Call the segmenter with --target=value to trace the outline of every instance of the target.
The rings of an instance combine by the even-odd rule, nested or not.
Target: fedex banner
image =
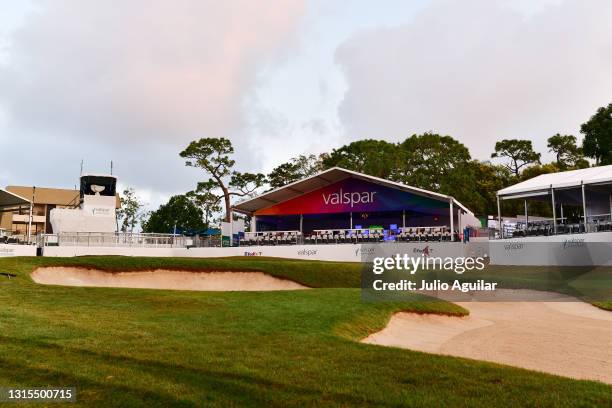
[[[439,209],[441,214],[446,214],[449,206],[448,202],[433,199],[354,178],[346,179],[287,201],[257,211],[254,215],[281,215],[361,212],[388,211],[399,211],[408,209],[417,212],[422,211],[430,213],[434,210]]]

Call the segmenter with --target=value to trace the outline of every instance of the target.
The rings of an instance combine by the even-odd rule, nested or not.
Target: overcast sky
[[[374,138],[398,141],[414,133],[433,131],[453,136],[468,146],[476,159],[488,159],[496,140],[507,138],[531,138],[539,152],[546,153],[546,138],[557,132],[574,134],[596,109],[612,101],[612,0],[568,1],[557,0],[407,1],[273,0],[269,1],[155,0],[112,2],[77,0],[30,1],[0,0],[0,186],[19,184],[72,188],[77,182],[81,159],[87,172],[108,172],[111,159],[122,185],[133,186],[151,206],[192,188],[204,177],[198,170],[185,167],[178,154],[190,141],[200,137],[229,137],[235,145],[238,168],[250,171],[266,171],[298,154],[323,152],[357,139]]]

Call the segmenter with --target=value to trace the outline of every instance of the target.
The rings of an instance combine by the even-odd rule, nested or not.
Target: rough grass
[[[391,315],[398,310],[458,314],[466,311],[448,302],[426,300],[415,295],[412,300],[401,303],[363,303],[360,298],[358,265],[341,263],[285,261],[266,259],[182,259],[91,257],[59,259],[41,258],[0,258],[0,272],[15,273],[15,279],[0,278],[0,385],[21,387],[46,386],[77,386],[78,406],[302,406],[306,405],[353,406],[607,406],[612,405],[612,387],[600,383],[574,380],[495,364],[363,344],[354,341],[384,327]],[[226,293],[47,286],[37,285],[27,276],[36,266],[69,265],[105,269],[110,271],[167,268],[222,270],[258,270],[294,280],[318,289],[302,291]]]
[[[594,305],[602,309],[612,311],[612,302],[607,302],[607,301],[605,302],[593,302]]]

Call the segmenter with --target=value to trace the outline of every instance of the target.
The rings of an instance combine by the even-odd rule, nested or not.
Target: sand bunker
[[[581,379],[596,380],[612,384],[612,312],[602,310],[573,298],[539,292],[537,298],[549,297],[551,301],[503,302],[455,302],[470,311],[470,316],[462,317],[400,313],[393,316],[385,329],[364,339],[365,343],[400,347],[421,351],[489,361]]]
[[[159,269],[148,271],[114,273],[98,270],[70,267],[42,267],[32,272],[31,276],[35,283],[53,285],[77,286],[135,288],[209,291],[269,291],[309,289],[295,282],[278,278],[259,272],[196,272]]]

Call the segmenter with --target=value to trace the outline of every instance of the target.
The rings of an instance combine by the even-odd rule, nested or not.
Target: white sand
[[[211,291],[267,291],[308,289],[307,287],[295,282],[278,278],[259,272],[196,272],[159,269],[148,271],[114,273],[97,270],[72,267],[41,267],[32,272],[31,276],[35,283],[53,285],[133,288]]]
[[[492,302],[456,302],[470,311],[470,316],[458,317],[401,313],[394,315],[385,329],[364,339],[365,343],[400,347],[421,351],[489,361],[575,378],[596,380],[612,384],[612,312],[602,310],[573,298],[539,292],[537,298],[552,301]],[[522,295],[529,296],[531,291],[520,291]]]

